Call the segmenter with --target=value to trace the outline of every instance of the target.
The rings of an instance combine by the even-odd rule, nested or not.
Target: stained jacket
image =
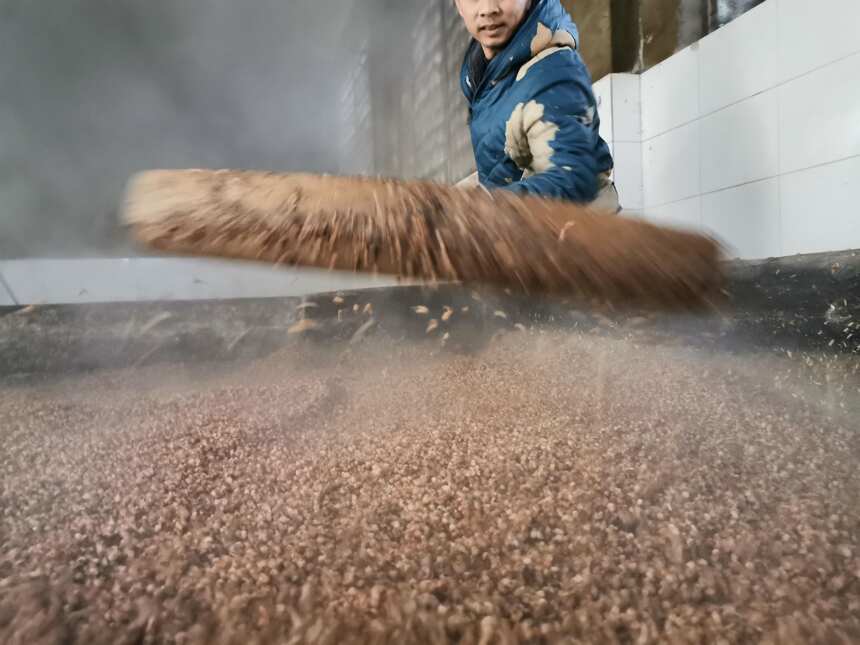
[[[509,44],[488,62],[476,40],[469,45],[461,71],[461,87],[468,101],[471,137],[480,183],[489,188],[505,188],[517,192],[584,202],[594,200],[598,189],[598,174],[612,169],[613,163],[608,146],[599,136],[599,119],[590,75],[577,50],[578,30],[559,0],[534,0],[533,6]]]

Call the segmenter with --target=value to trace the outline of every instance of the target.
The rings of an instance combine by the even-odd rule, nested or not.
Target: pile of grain
[[[785,359],[706,357],[688,348],[650,347],[588,335],[511,333],[477,356],[431,356],[422,348],[352,347],[347,354],[284,355],[227,375],[172,373],[166,368],[95,375],[56,384],[0,388],[0,641],[6,643],[465,643],[856,642],[860,639],[860,438],[838,399],[857,387],[857,375],[841,374],[840,395],[823,403],[786,375],[796,368]]]

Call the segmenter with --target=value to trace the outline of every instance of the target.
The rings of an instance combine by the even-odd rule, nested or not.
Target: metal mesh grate
[[[344,135],[342,167],[342,172],[349,174],[370,174],[373,169],[373,146],[371,120],[372,103],[369,82],[368,50],[366,44],[355,60],[345,82],[345,89],[341,99],[342,115]]]
[[[448,0],[408,0],[396,8],[399,12],[395,27],[410,25],[408,30],[392,29],[390,22],[374,19],[363,21],[366,43],[359,56],[348,62],[351,66],[343,99],[343,114],[345,122],[344,169],[353,172],[426,179],[443,182],[455,182],[471,173],[474,165],[467,123],[467,107],[459,85],[460,67],[469,37],[453,4]],[[389,17],[394,13],[386,0],[376,0],[378,14],[367,4],[360,9],[364,16]],[[350,29],[355,30],[357,21],[350,21]]]

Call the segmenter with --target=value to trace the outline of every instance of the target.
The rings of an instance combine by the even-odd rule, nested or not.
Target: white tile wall
[[[642,153],[643,216],[662,223],[710,230],[728,244],[730,252],[746,259],[860,247],[860,51],[860,0],[766,0],[762,4],[706,38],[645,73],[640,77],[641,133]],[[619,133],[635,132],[636,116],[624,111],[625,130],[616,107],[612,119],[621,194],[636,195],[623,181],[636,171]],[[620,83],[613,76],[613,104],[617,104]],[[638,204],[622,204],[636,213]]]
[[[678,228],[697,231],[702,231],[702,199],[700,195],[695,197],[646,209],[645,214],[646,218],[658,224]]]
[[[700,194],[700,142],[698,121],[685,126],[677,128],[643,143],[644,200],[647,207],[674,202]]]
[[[708,192],[777,175],[779,171],[779,137],[777,113],[777,92],[773,90],[747,99],[701,119],[701,166],[702,192]]]
[[[785,175],[780,178],[782,226],[782,246],[784,254],[791,254],[854,249],[860,249],[860,156],[844,161]]]
[[[780,230],[779,179],[774,178],[704,195],[702,199],[702,222],[705,229],[710,231],[725,245],[728,256],[749,259],[759,259],[781,255]]]
[[[641,76],[634,74],[611,74],[612,90],[613,133],[613,141],[632,142],[640,142],[642,138],[641,99]]]
[[[649,139],[698,118],[699,114],[699,59],[698,44],[685,49],[643,74],[641,79],[642,127],[643,139]]]
[[[790,172],[860,154],[860,54],[856,54],[800,78],[790,81],[779,88],[779,118],[780,126],[781,172]]]
[[[600,120],[600,127],[599,134],[610,146],[613,142],[613,113],[612,80],[610,74],[597,82],[593,84],[593,90],[598,106],[598,113]]]
[[[0,306],[12,306],[16,304],[14,299],[5,286],[3,278],[2,280],[2,275],[0,275]]]
[[[780,82],[791,79],[856,52],[860,51],[860,2],[854,0],[768,0],[778,6],[778,31],[779,35],[778,54],[778,73]]]
[[[599,102],[598,110],[601,118],[601,135],[608,143],[615,163],[614,178],[622,206],[626,209],[639,210],[644,205],[643,186],[641,132],[641,109],[639,75],[631,74],[613,74],[605,77],[593,85],[594,92]]]
[[[0,270],[21,304],[48,304],[127,301],[186,300],[298,296],[320,292],[392,285],[395,281],[387,278],[359,277],[355,275],[283,268],[278,269],[249,264],[197,259],[169,258],[135,258],[129,259],[42,260],[17,260],[0,262]]]
[[[700,65],[700,110],[704,115],[773,87],[777,84],[778,69],[778,2],[766,2],[704,38],[700,43],[699,57]]]
[[[637,142],[617,141],[614,146],[615,181],[622,207],[637,210],[642,209],[644,205],[644,193],[642,163],[642,144]]]

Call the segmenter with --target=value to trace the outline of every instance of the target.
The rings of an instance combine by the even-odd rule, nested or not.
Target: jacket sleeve
[[[517,106],[506,126],[506,153],[525,173],[523,179],[504,187],[513,192],[568,200],[578,202],[589,202],[595,198],[598,190],[596,103],[588,83],[583,79],[584,73],[577,64],[576,53],[566,50],[545,58],[529,69],[523,78],[517,82],[530,83],[534,89],[528,93],[530,100]]]

